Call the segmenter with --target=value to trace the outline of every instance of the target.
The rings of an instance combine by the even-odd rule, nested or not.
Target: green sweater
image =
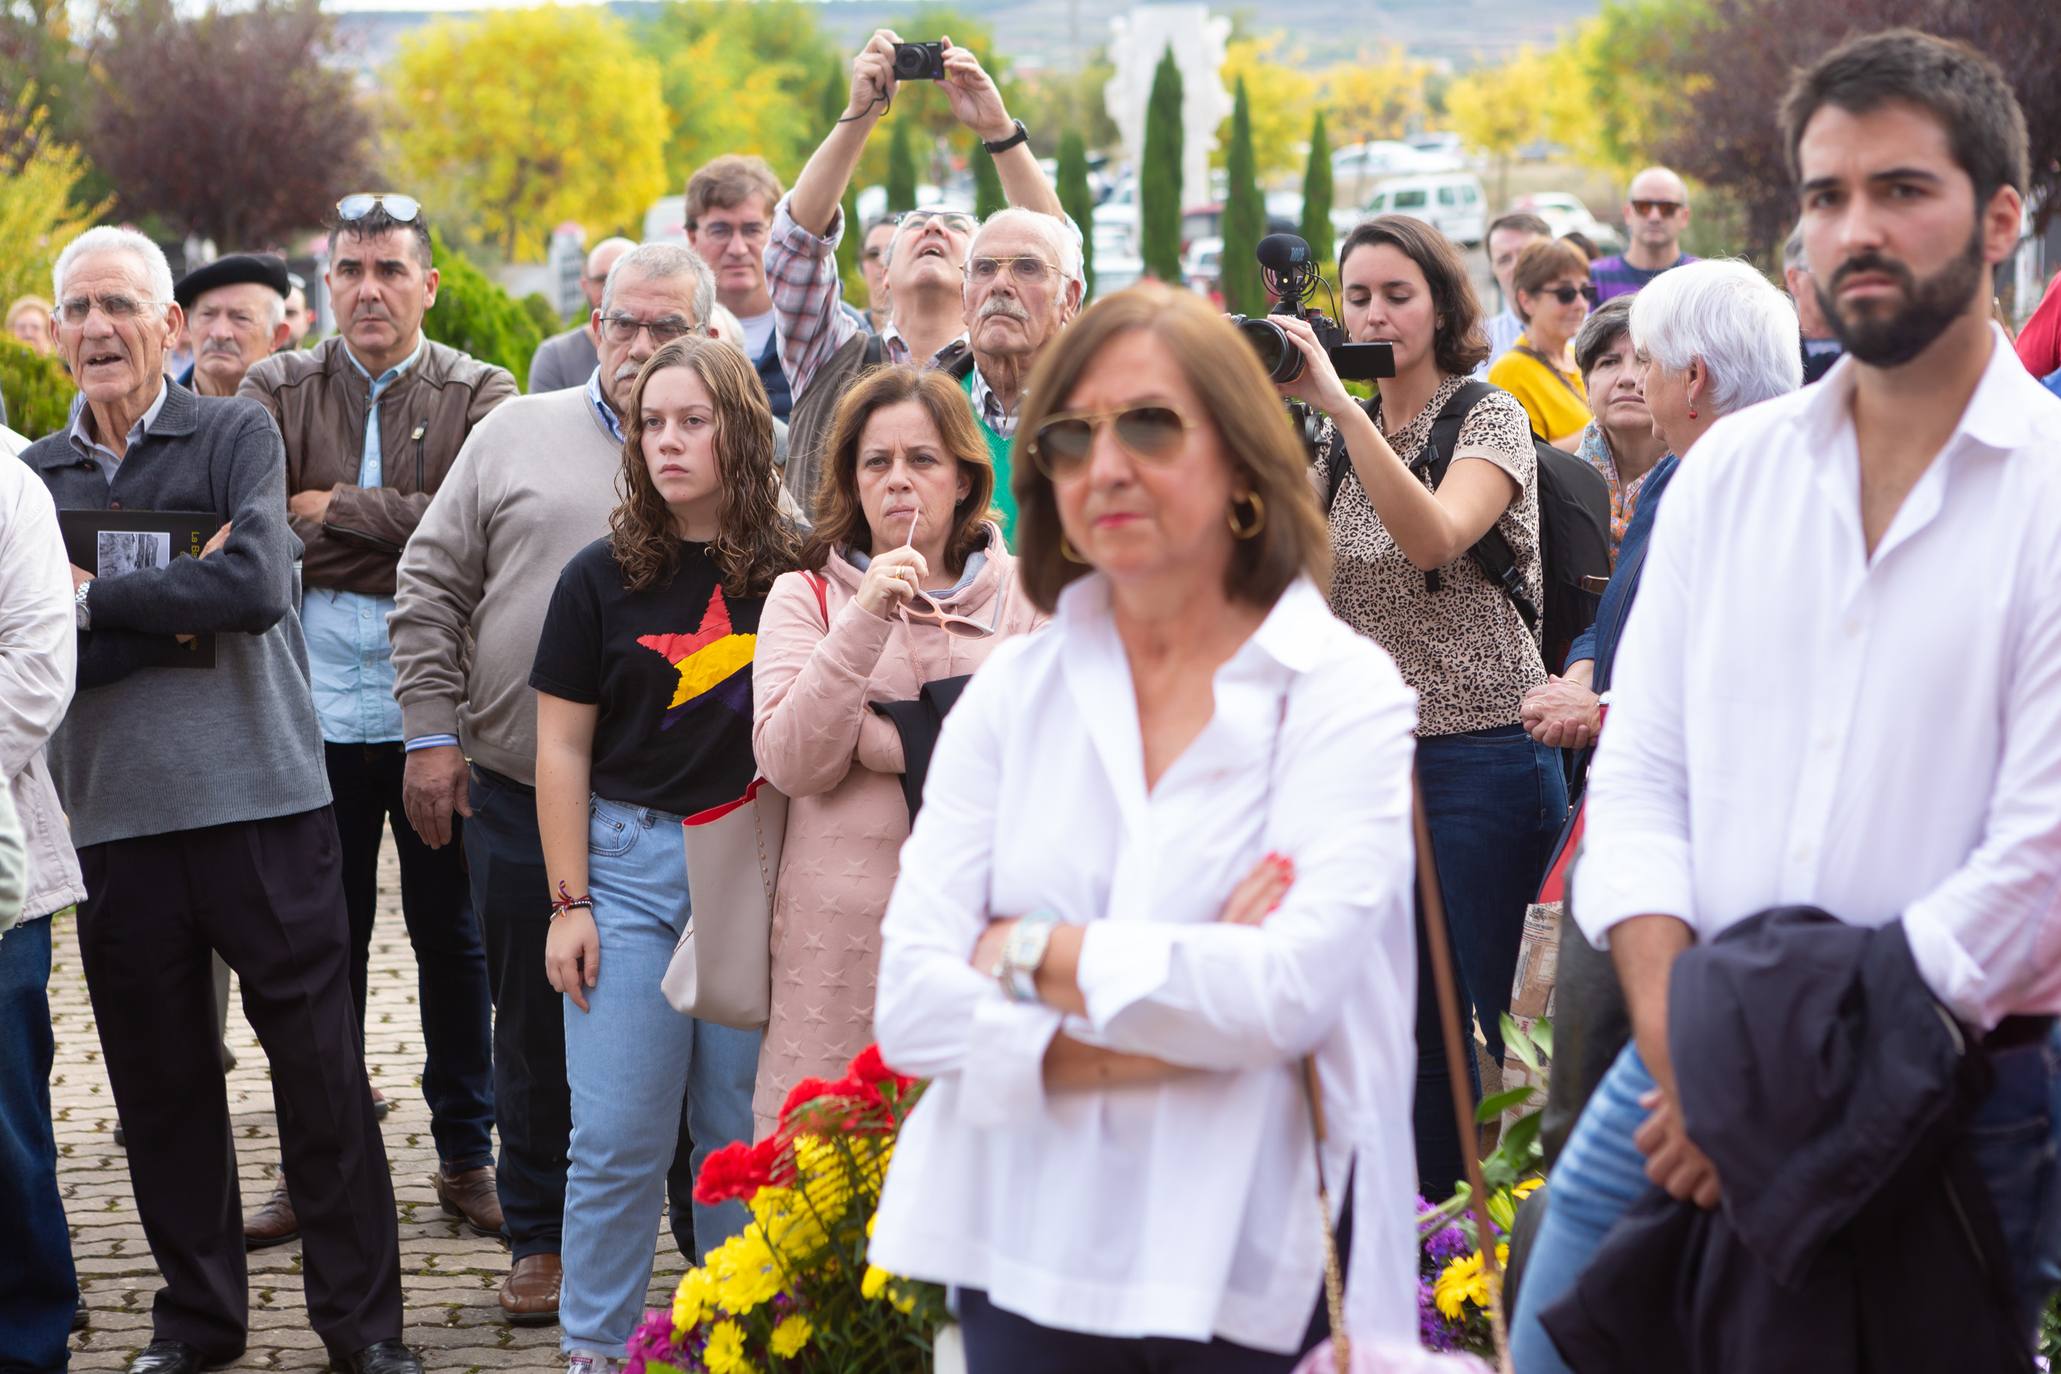
[[[976,420],[987,442],[995,477],[995,488],[992,504],[1001,516],[1001,527],[1013,551],[1014,525],[1017,513],[1017,505],[1012,483],[1012,463],[1013,439],[1000,434],[988,425],[978,406],[972,406],[972,372],[970,368],[961,380],[961,388],[966,392]]]

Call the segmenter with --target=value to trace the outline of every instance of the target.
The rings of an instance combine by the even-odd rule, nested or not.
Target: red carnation
[[[804,1106],[818,1098],[835,1093],[837,1086],[819,1077],[806,1077],[796,1084],[788,1096],[779,1115],[780,1124],[784,1127],[790,1116]]]
[[[897,1076],[885,1066],[877,1043],[870,1043],[850,1061],[847,1072],[851,1078],[865,1084],[877,1084]]]
[[[771,1181],[771,1154],[738,1141],[712,1152],[704,1164],[693,1192],[694,1200],[705,1205],[715,1205],[732,1200],[749,1200]]]

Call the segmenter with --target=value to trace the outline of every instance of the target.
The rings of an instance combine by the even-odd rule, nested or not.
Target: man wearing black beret
[[[187,318],[187,344],[194,361],[176,380],[205,396],[232,397],[251,365],[277,349],[286,339],[285,308],[290,284],[285,261],[272,254],[230,254],[190,271],[175,285],[174,296]]]

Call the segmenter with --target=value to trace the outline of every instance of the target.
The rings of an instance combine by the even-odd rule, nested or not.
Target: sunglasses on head
[[[1593,305],[1597,302],[1598,290],[1593,283],[1578,285],[1567,285],[1545,288],[1540,294],[1554,299],[1564,306],[1570,305],[1579,297]]]
[[[336,209],[340,221],[348,223],[364,218],[376,208],[382,208],[391,219],[401,223],[414,223],[421,213],[420,201],[410,196],[398,193],[353,193],[337,202]]]
[[[1112,425],[1118,442],[1135,457],[1151,462],[1166,462],[1175,456],[1191,423],[1177,411],[1165,404],[1149,403],[1108,412],[1059,414],[1045,420],[1031,437],[1030,454],[1039,471],[1054,482],[1068,479],[1083,470],[1091,453],[1097,432],[1105,425]]]
[[[1684,208],[1683,203],[1670,200],[1635,199],[1629,202],[1633,210],[1639,217],[1647,217],[1655,214],[1670,217]]]

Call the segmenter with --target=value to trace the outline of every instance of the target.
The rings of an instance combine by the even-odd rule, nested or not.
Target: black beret
[[[201,294],[219,287],[241,283],[255,283],[270,287],[284,299],[290,292],[289,274],[284,259],[273,254],[233,254],[222,257],[188,272],[175,286],[174,297],[182,309],[189,309]]]

